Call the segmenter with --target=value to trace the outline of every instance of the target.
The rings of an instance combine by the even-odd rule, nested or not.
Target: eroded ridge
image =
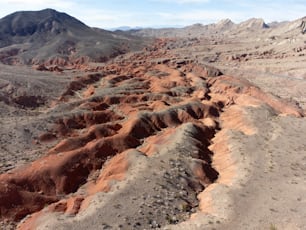
[[[198,204],[196,194],[218,178],[218,173],[211,166],[211,153],[208,149],[211,139],[216,131],[220,107],[214,103],[201,103],[208,98],[208,88],[206,83],[207,69],[202,67],[196,67],[197,73],[190,75],[187,68],[192,68],[191,63],[183,63],[186,69],[177,69],[174,62],[170,65],[160,64],[145,59],[136,53],[132,61],[125,60],[107,65],[96,74],[90,74],[76,78],[62,95],[52,110],[58,117],[53,129],[40,136],[40,142],[45,142],[57,140],[57,144],[48,151],[45,156],[22,168],[1,175],[1,218],[18,221],[27,215],[39,211],[48,205],[47,210],[77,214],[86,204],[90,207],[96,193],[115,190],[112,185],[114,180],[132,181],[134,192],[140,197],[130,209],[138,213],[135,218],[128,223],[121,216],[122,223],[141,228],[151,225],[156,226],[180,222],[188,218],[189,214],[196,211]],[[32,226],[38,213],[20,226]],[[142,167],[148,164],[152,165],[149,170]],[[147,221],[147,216],[152,216],[152,221]],[[118,204],[123,210],[126,204]],[[65,111],[62,116],[58,115],[60,111]],[[157,216],[164,209],[165,214]],[[130,190],[125,188],[121,192]],[[143,207],[140,213],[139,207]],[[148,186],[143,187],[146,182]]]
[[[247,82],[223,75],[215,68],[199,65],[190,60],[174,57],[164,50],[159,51],[154,46],[151,50],[122,57],[100,68],[88,70],[98,72],[75,79],[63,93],[50,113],[58,114],[53,130],[41,135],[40,141],[56,140],[56,144],[41,158],[24,167],[0,175],[0,206],[1,218],[17,221],[28,216],[19,226],[20,229],[44,229],[48,227],[63,229],[69,228],[80,229],[89,228],[92,221],[98,221],[101,226],[126,229],[156,228],[185,221],[194,213],[199,210],[198,194],[218,179],[219,172],[212,166],[213,153],[209,148],[212,139],[220,129],[219,118],[224,111],[247,98],[256,102],[263,101],[278,112],[302,116],[302,112],[297,108],[261,91]],[[61,220],[56,217],[59,213],[66,213]],[[157,45],[164,46],[162,39]]]

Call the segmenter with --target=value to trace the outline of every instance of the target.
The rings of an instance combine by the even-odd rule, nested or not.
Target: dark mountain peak
[[[47,15],[45,14],[53,15],[57,15],[64,14],[66,13],[62,13],[55,10],[51,8],[47,8],[39,11],[32,11],[37,13],[40,14],[44,14]]]
[[[4,35],[11,36],[27,36],[32,35],[35,33],[48,33],[57,34],[61,32],[65,31],[69,28],[73,28],[88,27],[84,24],[78,20],[72,17],[65,13],[62,13],[52,9],[45,9],[40,11],[21,11],[13,13],[1,19],[0,20],[0,34],[2,38]]]
[[[27,21],[30,20],[35,22],[51,18],[56,19],[72,19],[76,20],[76,19],[65,13],[59,12],[53,9],[52,9],[49,8],[38,11],[18,11],[11,14],[1,19],[0,20],[18,20],[22,19]]]
[[[83,60],[104,61],[110,58],[128,51],[130,49],[134,49],[142,48],[142,40],[126,36],[99,29],[94,29],[87,26],[77,19],[65,13],[62,13],[52,9],[45,9],[38,11],[22,11],[13,13],[5,17],[0,19],[0,62],[7,64],[22,63],[26,64],[49,63],[59,63],[63,64],[76,61]]]

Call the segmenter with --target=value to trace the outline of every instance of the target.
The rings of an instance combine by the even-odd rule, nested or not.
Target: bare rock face
[[[241,28],[250,29],[256,29],[269,28],[269,26],[265,23],[263,19],[259,19],[253,18],[251,19],[250,19],[246,21],[239,24],[240,29]]]
[[[306,22],[304,19],[301,23],[300,27],[301,29],[301,33],[304,34],[306,33]]]

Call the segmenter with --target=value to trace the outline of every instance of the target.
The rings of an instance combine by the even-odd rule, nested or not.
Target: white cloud
[[[248,2],[248,3],[241,1],[236,2],[239,6],[245,7],[245,10],[247,13],[243,19],[245,20],[252,17],[263,18],[266,22],[277,21],[290,20],[294,20],[302,17],[306,15],[306,5],[302,3],[298,0],[288,1],[283,0],[277,1],[259,0],[255,2]]]
[[[165,2],[177,4],[184,4],[199,3],[207,3],[211,0],[152,0],[150,1],[157,2],[162,2],[166,3]]]
[[[254,17],[259,18],[263,18],[266,22],[277,21],[292,20],[300,18],[306,15],[306,8],[305,1],[301,0],[291,0],[293,1],[283,0],[274,1],[268,0],[258,0],[254,1],[238,0],[221,0],[224,2],[236,8],[238,15],[245,15],[239,21],[248,19]],[[236,19],[233,17],[234,21]]]
[[[195,23],[201,23],[205,24],[214,22],[218,21],[222,19],[229,18],[234,21],[240,21],[247,17],[247,14],[243,12],[237,12],[221,10],[194,10],[190,11],[177,13],[158,13],[159,17],[164,21],[168,21],[168,24],[174,23],[182,25],[189,25]]]
[[[85,9],[83,10],[79,10],[75,11],[74,16],[88,25],[92,27],[101,27],[106,28],[117,27],[122,26],[125,21],[128,24],[130,24],[131,20],[135,15],[128,13],[124,13],[116,11],[95,9]]]
[[[71,1],[52,0],[0,0],[0,4],[3,6],[4,5],[13,7],[20,6],[21,6],[25,8],[42,7],[53,6],[51,7],[66,8],[71,7],[76,4],[75,3]]]
[[[233,4],[233,9],[228,9],[220,7],[219,9],[213,8],[215,9],[210,8],[204,9],[182,11],[173,13],[167,11],[158,13],[160,20],[166,22],[165,24],[186,25],[197,23],[207,24],[216,22],[222,19],[228,18],[232,20],[237,23],[241,22],[253,17],[258,18],[263,18],[267,22],[289,20],[294,20],[302,17],[306,15],[306,5],[299,2],[291,2],[291,3],[283,1],[280,3],[265,0],[261,0],[254,2],[238,0],[235,1],[231,0],[224,0],[229,4]]]

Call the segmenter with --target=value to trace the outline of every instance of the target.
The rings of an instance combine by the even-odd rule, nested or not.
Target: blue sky
[[[306,16],[306,0],[278,0],[274,1],[268,0],[176,0],[92,0],[85,1],[81,0],[0,0],[0,17],[3,17],[13,12],[23,10],[38,10],[46,8],[52,8],[62,12],[65,12],[79,19],[91,27],[112,28],[122,26],[129,26],[133,27],[138,26],[146,27],[177,26],[184,26],[196,23],[206,24],[216,22],[225,18],[229,18],[237,23],[253,17],[262,18],[267,22],[289,20],[297,19]]]

